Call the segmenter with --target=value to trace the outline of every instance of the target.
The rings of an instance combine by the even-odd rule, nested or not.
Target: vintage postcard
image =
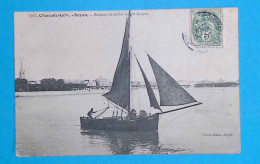
[[[239,95],[238,8],[195,8],[193,9],[90,11],[14,12],[15,41],[15,92],[16,152],[17,156],[93,155],[122,154],[178,154],[211,153],[240,153],[240,118]]]

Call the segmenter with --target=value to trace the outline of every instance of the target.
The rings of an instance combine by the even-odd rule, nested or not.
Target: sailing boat
[[[159,64],[155,62],[149,54],[147,54],[155,77],[157,84],[159,92],[160,100],[160,106],[159,104],[156,98],[150,83],[137,58],[136,59],[145,83],[151,107],[158,110],[158,112],[152,115],[146,116],[148,115],[131,118],[132,110],[130,106],[131,82],[131,64],[132,56],[131,49],[129,44],[130,32],[130,19],[131,15],[129,11],[129,15],[126,21],[125,29],[120,57],[115,72],[112,84],[110,91],[103,95],[106,99],[118,109],[122,110],[121,111],[121,117],[112,117],[100,119],[91,119],[87,117],[80,117],[81,127],[84,129],[114,130],[121,131],[149,131],[158,130],[159,115],[191,107],[202,104],[203,103],[198,102],[167,73]],[[179,108],[167,111],[162,111],[161,106],[178,106],[180,105],[188,105]],[[122,116],[123,111],[127,113],[126,117]],[[103,113],[110,107],[106,107],[102,113]]]

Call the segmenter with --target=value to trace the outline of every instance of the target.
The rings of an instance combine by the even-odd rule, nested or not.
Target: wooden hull
[[[122,120],[115,118],[95,119],[91,119],[84,117],[80,117],[81,127],[84,129],[88,129],[105,130],[124,131],[153,131],[158,130],[159,115],[157,114],[153,114],[155,115],[147,116],[149,117],[138,118],[135,120]]]

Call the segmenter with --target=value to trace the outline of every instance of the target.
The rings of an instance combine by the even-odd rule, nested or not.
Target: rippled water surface
[[[239,107],[239,88],[191,88],[187,91],[199,101],[203,102],[202,105],[186,109],[181,111],[160,115],[158,131],[148,132],[121,132],[113,131],[83,130],[80,126],[80,116],[86,116],[88,111],[92,107],[97,110],[107,107],[107,101],[101,96],[102,91],[92,92],[85,91],[55,92],[16,93],[16,149],[17,155],[24,156],[65,155],[91,155],[114,154],[172,154],[195,153],[235,153],[240,151]],[[133,105],[137,110],[144,109],[148,112],[157,112],[149,108],[148,97],[145,89],[134,91],[135,95],[132,99]],[[105,113],[103,116],[112,116],[112,110]],[[162,108],[164,111],[172,108]]]

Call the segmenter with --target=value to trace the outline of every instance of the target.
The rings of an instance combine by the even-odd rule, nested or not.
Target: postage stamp
[[[205,9],[191,9],[190,12],[191,19],[190,20],[190,28],[191,44],[197,47],[198,48],[219,48],[223,47],[223,24],[222,17],[223,19],[222,13],[222,9],[218,8],[219,9],[213,8],[207,8]]]

